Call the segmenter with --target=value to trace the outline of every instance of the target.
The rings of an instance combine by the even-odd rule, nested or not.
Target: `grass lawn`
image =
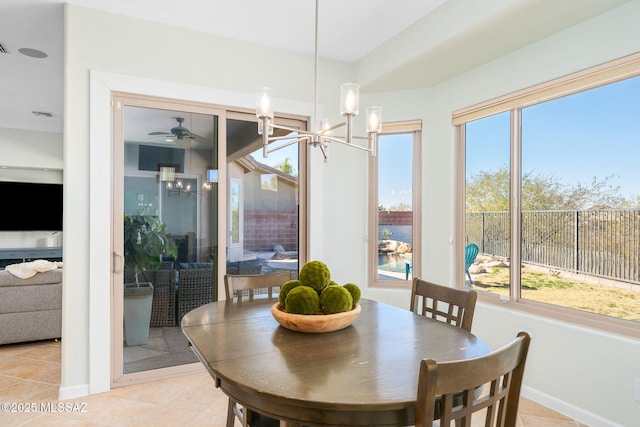
[[[624,319],[640,322],[640,291],[626,290],[605,285],[589,283],[566,278],[558,274],[547,273],[523,268],[522,273],[522,298],[587,311]],[[490,273],[475,275],[473,288],[506,295],[509,289],[509,268],[495,267]]]

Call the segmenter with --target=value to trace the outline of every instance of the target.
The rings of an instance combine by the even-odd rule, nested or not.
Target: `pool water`
[[[406,269],[406,262],[407,258],[401,255],[397,254],[378,254],[378,269],[381,270],[390,272],[405,273]]]

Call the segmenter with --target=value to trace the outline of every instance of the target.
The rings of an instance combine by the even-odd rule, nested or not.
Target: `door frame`
[[[62,385],[60,389],[60,398],[67,399],[109,391],[111,387],[111,272],[114,268],[115,259],[111,250],[112,223],[111,219],[112,145],[114,134],[112,123],[113,111],[111,96],[114,91],[142,94],[210,104],[214,99],[217,105],[233,106],[233,111],[228,109],[228,116],[234,112],[249,116],[255,109],[255,94],[249,89],[245,92],[235,91],[95,70],[90,70],[88,111],[89,125],[89,195],[88,254],[75,253],[72,246],[65,250],[85,261],[86,269],[76,275],[86,277],[88,282],[83,292],[63,297],[63,311],[64,315],[62,353]],[[306,212],[314,212],[313,216],[306,214],[308,229],[306,246],[313,253],[321,254],[323,249],[322,218],[322,208],[323,204],[321,171],[324,163],[320,153],[309,153],[306,195],[313,189],[314,198],[301,203],[308,208]],[[295,113],[300,117],[313,117],[314,104],[297,100],[281,99],[282,111]],[[78,308],[78,300],[87,311],[88,324],[74,321],[73,310]],[[219,207],[226,210],[226,199],[221,199]],[[219,251],[218,257],[224,259],[224,251]],[[224,287],[219,286],[219,296]],[[219,126],[226,126],[225,120]]]

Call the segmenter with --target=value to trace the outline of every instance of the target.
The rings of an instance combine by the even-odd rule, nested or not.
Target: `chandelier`
[[[345,120],[337,124],[331,125],[327,119],[320,122],[318,118],[318,6],[319,0],[315,1],[315,46],[314,69],[314,125],[317,129],[312,132],[275,124],[274,115],[273,90],[267,87],[259,88],[256,94],[256,115],[258,119],[258,134],[263,136],[263,157],[267,158],[269,153],[296,143],[306,143],[321,150],[326,162],[328,158],[328,148],[330,141],[369,152],[372,156],[376,155],[378,134],[382,131],[381,107],[373,106],[366,108],[367,126],[367,136],[359,136],[353,135],[352,126],[353,118],[359,114],[359,85],[352,83],[346,83],[341,86],[340,111]],[[274,128],[297,134],[293,137],[289,135],[274,136]],[[368,139],[368,148],[352,143],[353,139]],[[344,127],[344,136],[334,136],[334,130]],[[283,143],[279,145],[269,145],[279,141]]]

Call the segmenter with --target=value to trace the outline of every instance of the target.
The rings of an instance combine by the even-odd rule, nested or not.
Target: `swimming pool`
[[[393,253],[391,254],[384,253],[378,255],[378,269],[384,271],[400,273],[405,273],[406,269],[406,262],[408,259],[407,257],[402,255]]]

